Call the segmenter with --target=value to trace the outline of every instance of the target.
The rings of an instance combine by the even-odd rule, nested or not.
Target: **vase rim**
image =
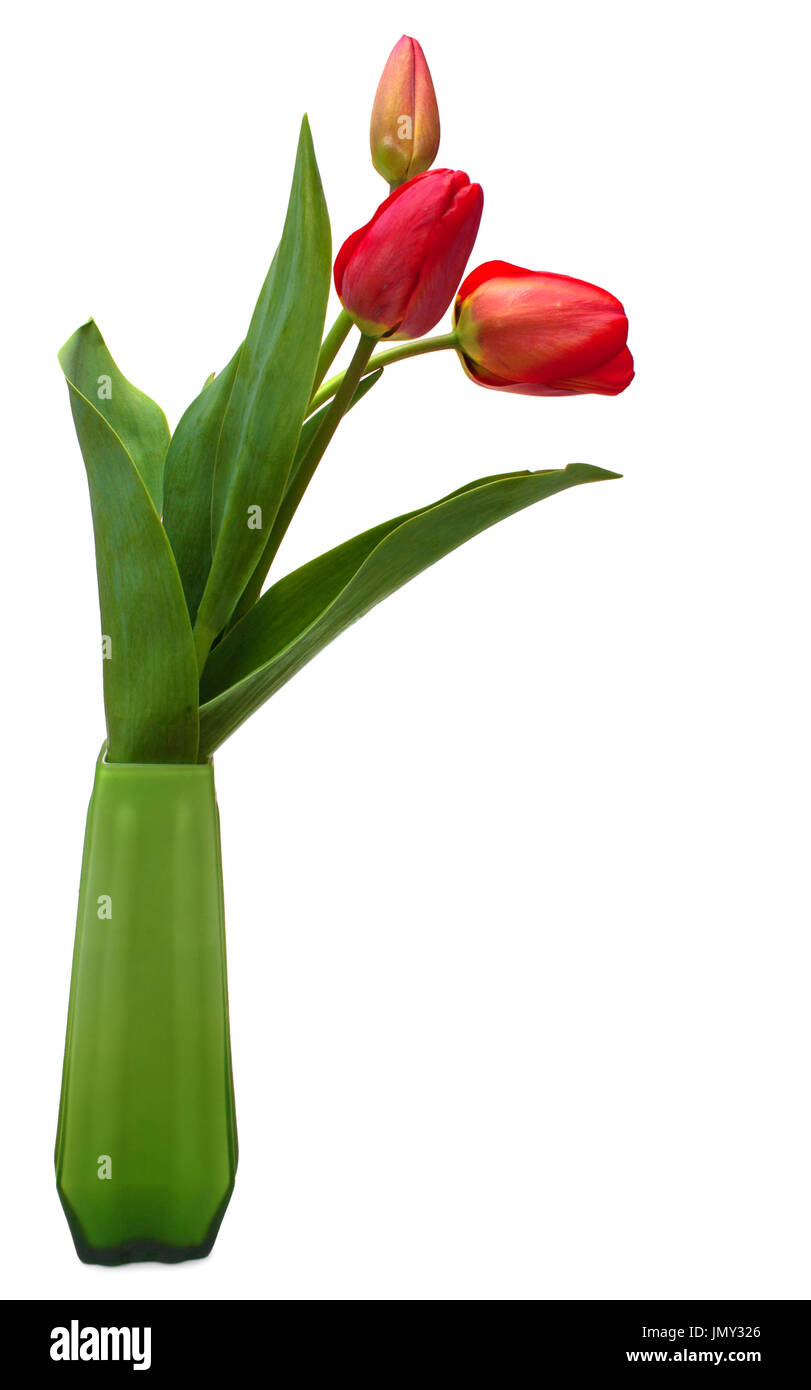
[[[106,740],[102,745],[97,762],[99,767],[124,773],[130,771],[145,774],[152,772],[189,774],[193,773],[206,775],[213,771],[213,756],[209,756],[205,761],[197,763],[188,763],[178,762],[172,763],[150,762],[112,762],[107,757],[107,745]]]

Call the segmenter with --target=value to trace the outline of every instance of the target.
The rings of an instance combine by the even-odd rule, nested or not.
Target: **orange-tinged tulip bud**
[[[429,169],[437,155],[440,135],[439,114],[432,80],[421,46],[415,39],[404,35],[394,47],[387,61],[376,92],[370,127],[370,146],[375,169],[394,187]]]

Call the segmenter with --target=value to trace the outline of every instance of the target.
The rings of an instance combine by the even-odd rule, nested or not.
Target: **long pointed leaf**
[[[196,619],[196,634],[201,650],[225,627],[263,551],[287,481],[312,388],[319,354],[330,283],[331,246],[328,216],[306,117],[302,124],[291,193],[282,238],[256,306],[236,372],[218,446],[212,495],[213,553],[211,568]]]
[[[403,584],[478,533],[532,503],[579,484],[619,476],[584,464],[571,464],[564,470],[499,475],[475,481],[436,503],[379,525],[307,564],[272,586],[212,652],[201,680],[201,748],[208,755],[256,709],[342,631]]]
[[[164,464],[170,440],[170,432],[164,413],[158,405],[123,376],[110,354],[95,322],[91,319],[74,334],[70,341],[71,370],[80,390],[115,431],[139,473],[160,515],[162,505]]]
[[[165,466],[163,523],[171,544],[181,579],[191,619],[195,619],[211,566],[211,503],[215,459],[224,417],[233,387],[242,348],[241,345],[222,373],[208,383],[183,414],[170,443]]]
[[[103,672],[109,760],[117,762],[196,762],[198,748],[197,672],[191,626],[171,549],[143,477],[125,443],[96,404],[94,391],[97,357],[86,351],[87,325],[66,342],[58,357],[68,383],[72,412],[88,478],[93,519],[103,636]]]

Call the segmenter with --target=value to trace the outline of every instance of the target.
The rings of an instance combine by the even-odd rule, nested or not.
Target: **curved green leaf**
[[[115,364],[95,322],[91,319],[76,332],[62,351],[70,347],[71,372],[77,388],[110,425],[122,443],[139,473],[159,514],[162,507],[164,465],[170,440],[170,432],[164,413],[156,403],[126,379]]]
[[[197,612],[195,634],[200,652],[205,654],[212,639],[225,627],[262,553],[286,485],[312,389],[319,354],[330,284],[331,246],[328,216],[306,116],[302,125],[289,204],[281,241],[259,298],[240,357],[219,440],[214,473],[212,500],[213,556],[208,580]]]
[[[208,755],[256,709],[342,631],[403,584],[478,533],[532,503],[576,485],[620,476],[585,464],[572,464],[563,470],[506,474],[477,480],[436,503],[379,525],[310,562],[272,586],[211,653],[201,680],[201,749]]]
[[[211,502],[215,458],[224,416],[233,386],[241,351],[241,346],[221,374],[208,379],[202,390],[181,417],[169,446],[165,467],[163,524],[170,541],[180,575],[191,619],[194,621],[211,566]]]
[[[94,531],[104,647],[103,673],[109,760],[117,762],[196,762],[198,748],[197,672],[191,626],[171,548],[143,477],[123,439],[96,405],[94,370],[99,358],[87,352],[87,324],[66,343],[58,357],[68,382],[72,412],[88,476]]]

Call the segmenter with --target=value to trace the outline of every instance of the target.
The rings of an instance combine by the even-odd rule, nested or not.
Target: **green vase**
[[[58,1190],[79,1256],[85,1262],[112,1265],[142,1260],[177,1261],[208,1255],[233,1188],[238,1158],[230,1047],[219,826],[212,765],[108,765],[101,756],[97,765],[86,828],[55,1158]]]

